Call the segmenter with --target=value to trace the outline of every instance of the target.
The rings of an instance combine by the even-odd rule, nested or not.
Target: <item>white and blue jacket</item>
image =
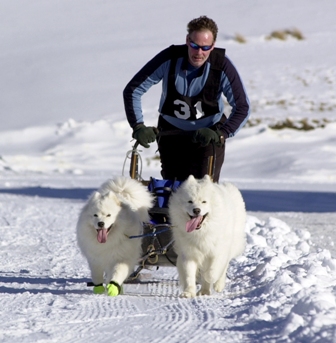
[[[250,113],[249,101],[240,77],[235,67],[225,54],[225,49],[216,48],[210,53],[209,57],[202,67],[195,69],[188,62],[188,45],[172,45],[159,53],[138,72],[126,86],[123,93],[126,115],[129,123],[132,128],[144,122],[141,103],[141,97],[154,85],[162,81],[162,92],[159,107],[160,123],[167,122],[172,126],[185,131],[192,131],[206,127],[210,127],[221,130],[225,138],[234,136],[246,122]],[[223,94],[232,108],[228,119],[224,114],[224,104],[222,96]]]

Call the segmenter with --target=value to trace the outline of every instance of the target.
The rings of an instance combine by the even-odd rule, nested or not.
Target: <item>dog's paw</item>
[[[123,294],[123,290],[122,286],[121,286],[115,282],[111,281],[107,286],[107,292],[108,296],[117,296],[121,294]]]
[[[118,296],[119,294],[119,290],[117,286],[110,284],[108,284],[107,287],[107,292],[108,296]]]
[[[196,293],[192,292],[184,291],[184,292],[180,294],[180,298],[192,298],[196,297]]]
[[[93,291],[94,294],[104,294],[105,292],[105,287],[102,285],[96,285],[98,286],[94,286]]]
[[[210,289],[202,289],[202,288],[197,292],[197,296],[207,295],[211,295],[211,293]]]
[[[225,286],[225,280],[221,281],[223,280],[220,280],[216,282],[213,287],[215,291],[219,293],[223,291]]]

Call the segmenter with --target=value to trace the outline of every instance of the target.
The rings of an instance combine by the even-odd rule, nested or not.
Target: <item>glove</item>
[[[218,146],[220,143],[220,136],[217,131],[215,131],[209,128],[201,128],[203,129],[196,130],[193,135],[193,137],[192,139],[193,143],[200,143],[202,147],[204,147],[210,144],[210,142],[213,142],[217,144]]]
[[[143,124],[138,124],[133,130],[133,132],[132,137],[136,139],[139,143],[141,145],[146,148],[149,148],[149,144],[147,143],[151,143],[155,141],[158,130],[154,127],[147,127]]]

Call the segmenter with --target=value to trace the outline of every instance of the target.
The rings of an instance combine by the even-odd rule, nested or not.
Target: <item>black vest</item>
[[[167,87],[167,95],[161,110],[161,113],[187,120],[197,120],[196,104],[200,102],[203,114],[202,118],[214,115],[220,112],[218,105],[217,95],[219,90],[221,75],[223,70],[224,64],[225,49],[215,48],[210,54],[206,63],[210,61],[210,68],[208,77],[203,88],[200,93],[192,97],[182,95],[176,90],[175,83],[176,76],[175,72],[177,60],[182,57],[184,58],[182,66],[186,66],[188,59],[188,49],[187,45],[170,46],[171,54],[171,59]],[[203,73],[205,65],[204,63],[200,68],[199,73]]]

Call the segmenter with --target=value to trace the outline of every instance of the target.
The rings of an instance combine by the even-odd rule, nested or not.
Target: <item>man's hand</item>
[[[197,130],[194,132],[192,141],[195,143],[200,143],[202,147],[204,147],[210,144],[210,142],[213,142],[218,145],[220,144],[220,137],[217,132],[209,128],[204,128]]]
[[[155,141],[158,130],[154,127],[147,127],[143,124],[138,124],[133,130],[133,132],[132,137],[138,141],[140,145],[141,145],[146,148],[149,148],[149,143],[151,143]]]

